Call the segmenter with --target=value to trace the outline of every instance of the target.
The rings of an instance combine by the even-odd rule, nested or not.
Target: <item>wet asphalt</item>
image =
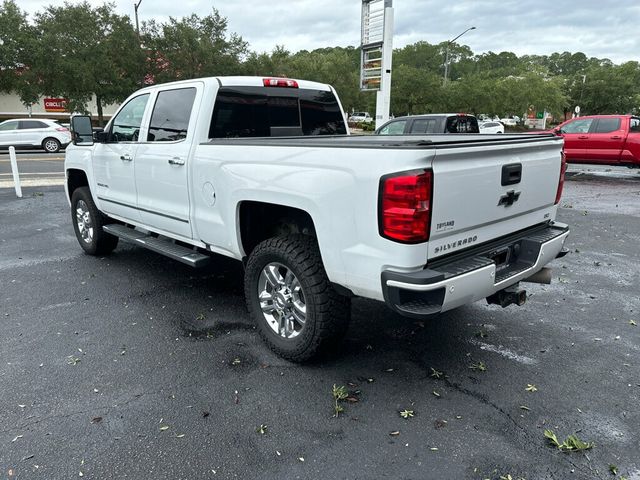
[[[260,340],[244,308],[241,265],[221,257],[207,270],[194,270],[153,253],[122,243],[110,257],[85,256],[75,240],[62,187],[24,187],[24,199],[16,199],[11,188],[0,190],[0,479],[234,479],[569,479],[640,478],[640,174],[629,169],[571,169],[557,220],[571,224],[570,255],[555,261],[552,285],[523,284],[529,295],[526,305],[504,309],[478,302],[421,323],[395,315],[381,303],[359,299],[353,300],[351,326],[341,349],[309,365],[293,365],[274,356]],[[590,450],[564,453],[551,445],[543,434],[550,428],[561,442],[571,434],[595,445]],[[339,418],[334,417],[333,384],[349,391]],[[414,414],[405,420],[399,412],[407,410]]]

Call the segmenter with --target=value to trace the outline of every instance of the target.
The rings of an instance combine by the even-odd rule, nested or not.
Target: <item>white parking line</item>
[[[65,157],[22,157],[18,155],[17,158],[18,164],[22,161],[63,161]],[[7,158],[0,158],[0,163],[8,163],[11,161]]]
[[[66,179],[62,177],[60,178],[31,178],[21,179],[20,183],[24,187],[53,186],[60,185],[64,185]],[[0,180],[0,188],[13,188],[14,184],[13,180]]]
[[[41,175],[56,176],[63,176],[64,178],[64,172],[31,172],[27,173],[22,173],[20,174],[21,178],[27,176]],[[10,173],[2,173],[4,174],[0,174],[0,177],[9,177],[13,175]]]

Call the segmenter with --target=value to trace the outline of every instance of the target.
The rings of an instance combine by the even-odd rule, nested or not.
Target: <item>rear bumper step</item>
[[[475,252],[467,257],[458,257],[450,262],[437,262],[436,267],[408,273],[389,271],[382,272],[382,285],[385,301],[393,310],[405,316],[416,318],[425,318],[490,296],[535,274],[561,253],[569,231],[567,224],[553,223],[547,227],[524,233],[517,237],[511,237],[503,243],[491,245],[487,251]]]
[[[170,240],[153,236],[123,225],[117,224],[111,224],[103,226],[104,231],[120,238],[125,241],[135,244],[156,252],[193,267],[198,268],[207,265],[211,260],[210,256],[196,251],[190,248],[176,244]]]

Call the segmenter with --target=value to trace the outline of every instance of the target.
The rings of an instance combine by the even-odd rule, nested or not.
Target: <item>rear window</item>
[[[217,96],[209,131],[209,138],[265,137],[272,136],[323,135],[346,134],[346,129],[336,97],[331,91],[269,87],[221,87]]]
[[[438,121],[435,119],[417,119],[419,120],[414,120],[412,124],[410,133],[414,134],[418,134],[439,133],[437,130]]]
[[[456,115],[447,117],[445,128],[445,133],[479,133],[479,129],[477,120],[475,117],[466,115]]]

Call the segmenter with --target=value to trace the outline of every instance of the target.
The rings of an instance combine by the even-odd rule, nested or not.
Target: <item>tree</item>
[[[93,9],[86,1],[79,4],[66,3],[61,7],[49,6],[41,13],[36,14],[35,29],[38,39],[35,45],[34,61],[30,67],[31,72],[39,79],[40,92],[67,98],[69,111],[86,112],[89,101],[95,94],[99,120],[103,124],[102,108],[104,104],[120,102],[141,85],[144,77],[144,56],[129,17],[113,14],[114,4],[107,4]]]
[[[36,102],[39,96],[39,89],[38,80],[30,69],[35,49],[35,36],[32,28],[28,23],[26,14],[18,8],[13,0],[5,0],[0,7],[0,91],[7,92],[17,92],[24,104],[28,106]]]
[[[441,111],[445,103],[444,99],[442,83],[442,77],[437,73],[413,66],[401,65],[397,65],[394,69],[394,76],[392,80],[391,105],[392,112],[396,115],[407,115],[429,113]]]
[[[575,105],[581,104],[581,114],[613,114],[632,113],[636,112],[640,106],[637,101],[640,94],[640,63],[633,61],[620,65],[592,67],[585,71],[585,82],[582,84],[582,78],[573,82],[570,91],[571,102]]]
[[[142,28],[142,38],[149,58],[148,69],[156,82],[160,82],[209,76],[232,75],[242,73],[242,63],[248,52],[248,44],[235,33],[227,34],[228,21],[214,8],[212,13],[202,18],[195,14],[179,19],[171,17],[167,23],[158,24],[154,21],[144,22]]]

